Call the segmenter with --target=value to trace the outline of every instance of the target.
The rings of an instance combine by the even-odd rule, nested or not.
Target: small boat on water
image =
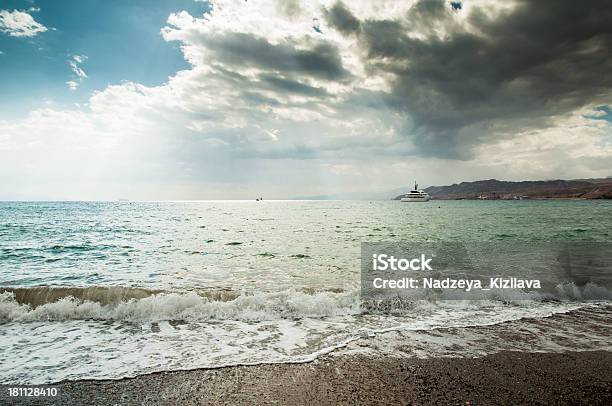
[[[401,197],[400,201],[403,202],[426,202],[430,200],[430,195],[426,192],[423,190],[418,189],[418,185],[415,181],[415,185],[413,190]]]

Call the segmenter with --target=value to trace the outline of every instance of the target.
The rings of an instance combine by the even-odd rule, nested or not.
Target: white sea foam
[[[361,352],[367,352],[369,338],[390,332],[424,332],[437,329],[493,325],[523,318],[540,318],[582,307],[579,303],[524,301],[512,303],[495,300],[465,301],[422,301],[392,304],[402,312],[399,316],[390,315],[384,307],[373,313],[364,311],[357,292],[317,292],[287,291],[272,293],[239,294],[224,292],[153,292],[133,291],[128,288],[50,288],[40,288],[0,292],[0,319],[4,321],[0,334],[0,353],[4,355],[0,368],[0,377],[4,383],[48,383],[62,380],[119,378],[157,371],[266,363],[284,363],[307,362],[357,341]],[[435,355],[436,346],[423,346],[413,350],[419,356]],[[469,347],[473,354],[490,350]],[[375,355],[381,341],[371,349]],[[80,298],[69,296],[59,297],[70,292]],[[37,306],[21,302],[36,302]]]
[[[82,319],[150,322],[166,320],[198,321],[217,320],[231,320],[254,321],[284,319],[318,318],[365,313],[386,314],[410,314],[417,308],[422,310],[431,304],[442,302],[472,303],[475,309],[497,302],[510,303],[529,301],[571,301],[607,297],[612,299],[612,293],[606,288],[591,284],[580,287],[570,284],[557,286],[556,294],[544,294],[501,289],[474,293],[467,297],[464,292],[445,291],[438,294],[412,298],[399,297],[382,300],[361,300],[359,292],[308,292],[292,290],[277,292],[259,292],[249,293],[202,291],[167,292],[146,290],[134,288],[108,287],[68,288],[40,287],[0,291],[0,321],[57,321]]]
[[[177,293],[159,293],[146,297],[104,304],[90,300],[84,300],[69,296],[34,307],[28,304],[17,303],[14,292],[6,291],[0,294],[0,321],[56,321],[84,319],[152,322],[166,320],[200,321],[213,320],[237,320],[252,321],[282,319],[298,319],[306,317],[318,318],[359,313],[360,305],[358,295],[354,293],[342,293],[322,292],[311,294],[298,291],[286,291],[274,293],[264,293],[242,294],[230,300],[215,300],[195,292]]]
[[[80,320],[13,322],[5,323],[0,330],[0,353],[4,359],[0,366],[0,377],[4,383],[23,383],[38,384],[77,379],[114,379],[158,371],[267,363],[284,363],[307,362],[358,340],[368,354],[369,339],[388,332],[424,332],[442,328],[492,325],[528,317],[544,317],[578,308],[578,304],[544,303],[533,302],[511,305],[498,302],[472,303],[454,301],[442,303],[423,302],[412,310],[412,314],[397,317],[382,315],[345,315],[316,318],[260,320],[216,320],[190,322],[154,321]],[[436,356],[435,346],[418,349],[418,356]],[[402,345],[410,347],[417,344],[406,340]],[[373,354],[377,354],[377,348],[372,348]]]

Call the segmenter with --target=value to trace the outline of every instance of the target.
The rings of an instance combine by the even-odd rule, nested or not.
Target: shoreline
[[[612,404],[612,352],[604,351],[566,352],[562,353],[503,351],[478,358],[414,358],[386,356],[343,355],[328,355],[308,363],[292,364],[267,364],[161,372],[116,380],[95,380],[65,381],[51,386],[59,389],[58,398],[10,398],[13,404],[145,404],[232,404],[236,405],[257,404],[404,404],[580,404],[601,405]]]

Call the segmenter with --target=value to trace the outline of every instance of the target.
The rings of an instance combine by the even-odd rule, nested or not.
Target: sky
[[[603,1],[578,2],[566,0],[464,1],[424,0],[395,1],[279,0],[128,0],[1,0],[0,5],[0,200],[111,200],[122,198],[147,200],[288,198],[345,193],[357,195],[379,194],[418,182],[422,187],[482,179],[525,180],[612,177],[612,9]]]

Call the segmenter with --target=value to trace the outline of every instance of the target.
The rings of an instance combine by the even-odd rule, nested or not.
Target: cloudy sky
[[[508,180],[599,177],[612,176],[612,9],[607,1],[539,0],[535,1],[431,0],[409,1],[221,0],[207,1],[120,0],[1,0],[0,5],[0,199],[219,199],[284,198],[345,192],[372,193],[409,185],[416,179],[423,186],[492,178]]]

